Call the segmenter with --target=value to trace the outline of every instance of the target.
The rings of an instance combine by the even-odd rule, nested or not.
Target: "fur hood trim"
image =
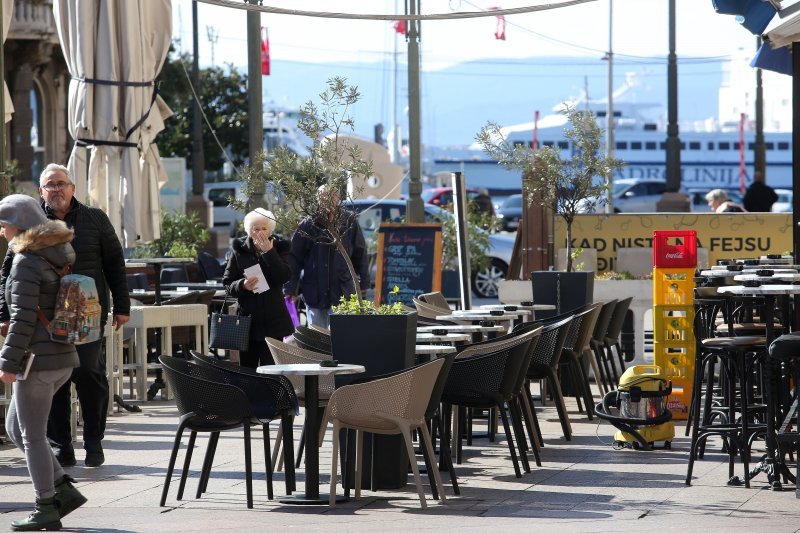
[[[14,253],[29,252],[33,252],[57,245],[71,242],[74,235],[74,231],[68,227],[64,221],[58,220],[50,220],[47,222],[34,227],[16,236],[10,243],[10,247]]]

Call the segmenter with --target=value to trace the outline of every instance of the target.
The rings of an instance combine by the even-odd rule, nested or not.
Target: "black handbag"
[[[248,351],[249,347],[249,336],[251,324],[251,316],[241,316],[237,306],[237,314],[233,315],[218,313],[212,313],[210,328],[210,341],[209,346],[213,349]],[[226,308],[228,294],[226,294],[222,309]]]

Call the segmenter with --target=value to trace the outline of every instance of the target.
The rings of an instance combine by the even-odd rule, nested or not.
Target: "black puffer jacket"
[[[250,237],[234,240],[232,247],[233,253],[229,259],[222,280],[229,295],[237,299],[241,314],[252,316],[250,335],[250,339],[263,341],[265,337],[280,339],[293,333],[294,327],[285,305],[282,290],[284,283],[290,279],[290,270],[285,258],[289,248],[289,243],[273,236],[273,249],[263,254],[258,254]],[[245,280],[244,269],[259,264],[269,286],[267,291],[257,294],[243,288]]]
[[[113,314],[130,315],[130,301],[122,246],[107,215],[100,209],[84,205],[73,198],[71,207],[64,219],[69,228],[74,229],[74,239],[72,243],[75,253],[75,261],[71,271],[76,274],[82,274],[94,279],[98,290],[102,311],[102,323],[105,324],[107,315],[110,310],[109,301],[109,288],[113,299]],[[9,249],[0,270],[0,288],[4,287],[14,253]],[[9,311],[4,293],[0,290],[0,322],[9,321]],[[53,211],[42,202],[42,207],[49,219],[58,220]]]
[[[288,295],[297,295],[299,291],[308,307],[326,309],[338,304],[341,296],[348,297],[355,292],[353,281],[344,259],[330,240],[329,234],[320,224],[316,224],[311,218],[305,218],[300,224],[292,237],[290,253],[288,259],[292,274],[291,280],[284,287],[284,293]],[[352,262],[359,280],[360,289],[366,291],[370,285],[368,256],[365,239],[354,214],[348,220],[347,227],[342,229],[342,243]]]
[[[78,367],[79,361],[74,345],[53,342],[43,323],[37,318],[36,307],[40,307],[47,318],[52,319],[61,276],[53,269],[75,261],[75,255],[70,243],[74,234],[62,221],[49,221],[20,234],[10,242],[10,247],[15,253],[10,272],[6,281],[5,290],[11,318],[8,334],[0,354],[0,370],[14,373],[20,371],[20,362],[25,352],[30,351],[35,354],[32,370],[49,370]]]
[[[63,221],[74,230],[75,236],[72,242],[76,258],[72,269],[72,273],[85,275],[94,279],[98,290],[104,324],[109,310],[115,314],[130,315],[130,301],[122,246],[107,215],[98,208],[86,206],[73,198],[71,207]],[[43,203],[43,208],[46,214],[51,220],[56,218],[52,210]],[[109,303],[109,289],[112,297],[113,312]]]

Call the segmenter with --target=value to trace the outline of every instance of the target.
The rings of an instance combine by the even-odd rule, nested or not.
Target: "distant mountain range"
[[[586,88],[590,99],[603,99],[607,93],[607,63],[600,59],[565,57],[535,57],[528,59],[466,62],[436,72],[423,72],[421,78],[423,142],[429,146],[464,145],[471,143],[479,130],[489,119],[505,125],[532,121],[536,109],[542,116],[551,113],[554,106],[571,97],[578,97]],[[382,122],[387,133],[390,129],[392,65],[387,62],[366,64],[362,63],[318,64],[273,60],[271,67],[272,75],[263,78],[266,105],[295,108],[310,100],[319,102],[318,95],[325,87],[326,79],[340,75],[359,88],[362,98],[353,111],[357,134],[373,139],[374,125]],[[679,118],[681,122],[707,119],[718,115],[718,89],[722,80],[721,62],[689,60],[681,62],[679,57]],[[635,93],[638,102],[655,104],[652,119],[665,121],[667,97],[667,70],[665,57],[631,61],[615,60],[614,68],[615,88],[621,85],[628,73],[634,72],[640,84]],[[399,64],[398,113],[403,134],[407,136],[407,78],[405,64]]]

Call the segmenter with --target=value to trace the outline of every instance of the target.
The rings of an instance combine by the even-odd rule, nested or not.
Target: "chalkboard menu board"
[[[378,241],[375,301],[377,305],[399,301],[413,306],[413,298],[419,294],[441,290],[442,254],[442,236],[440,224],[382,224],[379,229]],[[396,285],[400,292],[387,303],[387,295]]]

